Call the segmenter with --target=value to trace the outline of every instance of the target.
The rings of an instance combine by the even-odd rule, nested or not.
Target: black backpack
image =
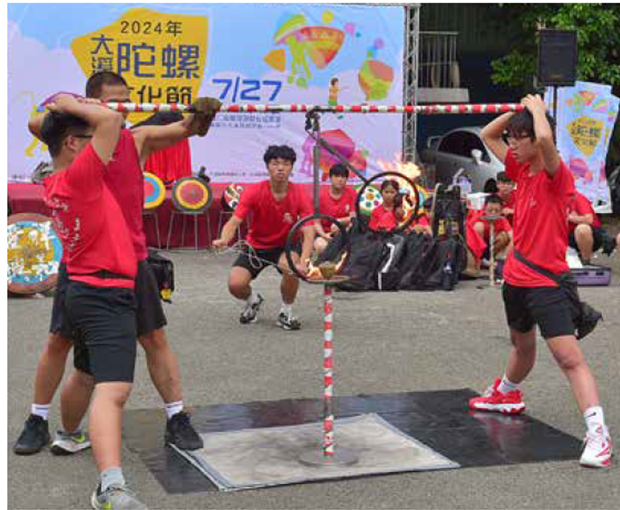
[[[160,298],[167,303],[172,303],[171,296],[175,289],[174,278],[174,266],[172,261],[160,254],[157,250],[149,249],[146,261],[153,272],[157,281],[158,289],[160,293]]]

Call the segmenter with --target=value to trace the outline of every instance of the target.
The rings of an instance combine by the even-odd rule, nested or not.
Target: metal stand
[[[158,221],[157,209],[147,210],[143,211],[143,224],[147,218],[154,218],[154,225],[156,230],[156,234],[157,242],[158,249],[162,249],[159,225]]]
[[[206,215],[207,229],[207,234],[209,239],[209,243],[207,243],[206,249],[208,249],[211,241],[212,233],[211,234],[210,209],[205,209],[207,210],[195,212],[172,210],[171,213],[168,232],[166,249],[170,250],[170,243],[174,220],[175,215],[182,215],[183,219],[181,247],[184,247],[186,224],[187,216],[194,216],[194,250],[198,250],[198,222],[199,216],[204,214]]]
[[[358,457],[352,450],[340,447],[336,450],[334,435],[333,380],[333,286],[327,283],[324,286],[324,361],[323,365],[324,371],[324,391],[323,444],[322,450],[313,450],[302,453],[299,459],[302,464],[320,467],[351,465],[358,461]]]

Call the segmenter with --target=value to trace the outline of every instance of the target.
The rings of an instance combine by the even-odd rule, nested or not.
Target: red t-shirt
[[[370,220],[369,228],[376,231],[384,230],[389,231],[393,230],[397,227],[398,223],[395,216],[394,210],[388,210],[381,204],[373,209]]]
[[[321,213],[331,216],[337,219],[345,219],[350,217],[350,214],[355,212],[355,204],[357,199],[357,195],[355,191],[349,187],[345,187],[343,194],[337,200],[331,196],[329,186],[323,186],[320,192],[319,198],[320,202],[319,209]],[[322,227],[327,231],[331,228],[330,222],[326,220],[321,220]]]
[[[99,158],[92,146],[88,145],[68,168],[45,179],[44,184],[45,193],[44,198],[46,205],[51,209],[54,226],[61,240],[70,279],[101,287],[114,287],[133,288],[137,270],[137,262],[130,234],[123,217],[123,213],[104,180],[107,168]],[[103,270],[123,275],[131,279],[105,279],[85,275]]]
[[[143,219],[142,214],[144,206],[144,179],[139,157],[131,130],[122,129],[120,138],[113,156],[108,165],[105,177],[105,181],[120,206],[131,237],[135,252],[139,261],[145,260],[148,255],[145,235],[143,229]]]
[[[547,270],[557,274],[569,271],[566,256],[568,237],[568,210],[570,201],[575,192],[574,177],[563,161],[555,175],[551,177],[543,169],[535,175],[530,175],[530,164],[517,162],[509,149],[505,162],[506,172],[511,179],[517,183],[516,196],[516,214],[514,220],[514,246],[525,258]],[[510,254],[507,260],[504,272],[506,282],[512,285],[522,287],[541,287],[558,286],[553,281],[541,275],[517,260]]]
[[[479,211],[475,210],[470,210],[468,213],[467,221],[473,225],[478,222],[483,223],[484,227],[484,240],[488,242],[490,235],[490,224],[489,220],[485,219],[486,213],[484,210]],[[495,221],[495,226],[494,230],[496,235],[502,232],[508,232],[512,231],[512,227],[506,218],[500,218]]]
[[[601,226],[601,222],[594,210],[589,199],[582,194],[575,190],[575,195],[570,203],[570,207],[569,212],[575,212],[581,216],[588,214],[592,214],[593,220],[592,227],[596,228]],[[577,225],[577,224],[569,222],[569,232],[573,233]]]
[[[308,196],[302,188],[293,183],[289,183],[286,197],[281,201],[277,203],[271,191],[269,180],[249,185],[242,194],[234,214],[239,219],[243,220],[252,212],[249,229],[246,240],[250,246],[260,249],[279,248],[285,245],[287,236],[293,226],[299,219],[313,214],[312,204]]]
[[[507,200],[503,200],[499,194],[497,195],[502,201],[502,206],[501,204],[502,209],[507,208],[511,209],[515,212],[516,202],[516,190],[512,190]],[[513,224],[514,213],[505,216],[512,227]]]

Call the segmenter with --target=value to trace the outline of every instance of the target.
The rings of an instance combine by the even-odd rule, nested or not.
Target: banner
[[[606,179],[605,164],[611,136],[618,114],[620,99],[611,94],[611,86],[577,81],[574,87],[563,87],[558,89],[557,128],[557,144],[560,154],[574,175],[576,188],[591,201],[597,213],[611,213],[612,209],[609,186]],[[549,88],[544,97],[552,112],[553,93]]]
[[[9,144],[9,180],[27,180],[39,162],[51,160],[45,146],[29,134],[26,122],[44,100],[60,90],[84,94],[85,82],[93,71],[104,68],[121,74],[130,85],[132,102],[177,102],[188,104],[201,95],[216,97],[226,104],[272,103],[351,104],[402,104],[404,11],[403,7],[311,4],[8,4]],[[296,113],[244,114],[220,113],[205,138],[191,138],[191,152],[194,174],[203,165],[214,182],[253,182],[267,177],[262,157],[269,144],[288,144],[297,152],[294,180],[300,182],[312,181],[312,140],[305,132],[305,115]],[[380,163],[394,160],[402,148],[402,115],[324,114],[321,119],[322,136],[362,171],[371,174],[381,171]],[[335,158],[324,152],[319,160],[324,181]],[[147,114],[131,114],[131,124],[144,119]]]

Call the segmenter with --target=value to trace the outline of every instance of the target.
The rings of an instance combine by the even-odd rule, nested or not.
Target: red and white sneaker
[[[607,430],[601,425],[593,432],[588,432],[585,437],[584,442],[584,448],[580,460],[580,464],[584,466],[598,468],[609,467],[611,464],[611,459],[613,455],[613,448],[611,439]]]
[[[497,389],[502,379],[497,378],[492,386],[485,391],[482,396],[473,398],[469,400],[469,407],[474,410],[492,412],[497,412],[505,414],[518,414],[525,411],[525,405],[522,399],[522,392],[519,390],[511,391],[507,393],[502,393]]]

